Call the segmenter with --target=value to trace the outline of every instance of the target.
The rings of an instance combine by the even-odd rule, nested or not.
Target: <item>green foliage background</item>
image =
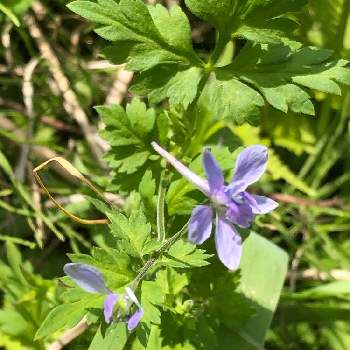
[[[323,349],[346,350],[350,348],[350,259],[348,235],[350,231],[350,167],[349,160],[350,72],[347,61],[350,57],[350,0],[344,0],[215,0],[156,1],[157,5],[146,5],[142,0],[42,1],[21,0],[0,2],[0,236],[1,244],[0,279],[1,299],[0,322],[0,347],[7,349],[45,349],[85,316],[87,330],[66,345],[66,349],[199,350],[212,349]],[[208,145],[221,165],[227,179],[231,178],[235,159],[241,147],[259,143],[269,147],[268,172],[252,191],[269,195],[280,203],[278,210],[256,219],[251,232],[244,232],[244,253],[240,271],[229,274],[216,258],[213,241],[198,248],[190,244],[181,230],[195,204],[204,200],[187,181],[165,167],[150,145],[152,139],[163,145],[201,175],[201,150]],[[62,266],[69,261],[87,263],[100,269],[111,289],[118,291],[138,279],[143,266],[152,258],[157,259],[138,285],[137,294],[145,311],[141,326],[129,335],[123,322],[106,327],[101,317],[103,297],[84,292],[63,275]],[[56,209],[34,182],[32,169],[54,155],[62,155],[106,194],[107,204],[59,168],[42,171],[42,178],[51,193],[73,214],[86,218],[109,217],[109,225],[81,226]],[[134,72],[132,82],[126,82],[128,91],[114,98],[117,104],[105,103],[125,69]],[[165,226],[163,231],[156,219],[165,206]],[[168,240],[164,249],[156,238],[163,233]],[[171,239],[178,231],[182,237],[174,243]]]

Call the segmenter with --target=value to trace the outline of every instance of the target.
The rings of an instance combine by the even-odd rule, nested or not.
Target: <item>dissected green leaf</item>
[[[173,245],[171,247],[161,260],[161,263],[171,267],[184,268],[196,267],[205,266],[210,263],[206,260],[213,255],[205,253],[205,250],[200,249],[196,249],[196,245],[180,240]]]
[[[130,259],[127,254],[123,252],[109,248],[110,249],[93,248],[92,255],[80,254],[69,254],[69,258],[74,262],[87,264],[96,267],[102,273],[105,278],[110,289],[115,290],[124,286],[133,278],[133,274],[130,271]]]
[[[169,11],[160,5],[148,8],[141,0],[121,0],[120,2],[108,7],[88,1],[75,1],[67,5],[71,10],[92,21],[105,26],[96,29],[97,33],[106,39],[114,42],[121,43],[128,56],[127,68],[133,70],[147,70],[158,64],[165,63],[188,64],[191,62],[200,62],[192,48],[190,27],[187,18],[178,6],[174,6]],[[108,51],[104,53],[108,56]]]
[[[290,36],[295,28],[295,23],[288,18],[282,17],[288,13],[300,11],[307,2],[306,0],[227,0],[220,1],[209,0],[184,0],[191,11],[199,17],[213,24],[219,31],[224,36],[228,38],[231,36],[240,37],[257,42],[274,43],[280,42],[287,37]]]
[[[155,111],[152,109],[146,109],[146,105],[137,99],[134,99],[131,104],[128,104],[125,111],[120,105],[102,106],[95,107],[106,125],[105,130],[100,134],[109,142],[112,147],[105,157],[111,168],[119,173],[126,174],[132,174],[145,165],[151,154],[150,143],[150,132],[153,130],[155,121]]]
[[[338,84],[350,84],[350,71],[344,66],[348,63],[343,60],[324,62],[330,57],[331,51],[305,47],[294,52],[283,46],[269,47],[267,51],[260,45],[251,46],[247,44],[245,47],[231,64],[217,70],[217,77],[222,84],[236,83],[240,82],[246,84],[244,88],[248,90],[251,94],[259,92],[271,106],[284,112],[290,110],[297,113],[314,114],[314,108],[309,95],[302,87],[306,87],[325,92],[336,94],[340,94],[340,88]],[[229,117],[241,122],[248,117],[243,113],[232,108],[221,114],[222,118]],[[215,88],[211,94],[214,101],[220,106],[225,106],[226,100],[217,93]],[[253,98],[250,104],[248,100],[246,108],[256,108],[257,104]],[[247,91],[244,96],[249,96]]]
[[[208,105],[210,105],[214,115],[217,118],[229,118],[235,121],[237,124],[241,124],[247,121],[252,120],[260,115],[260,109],[264,104],[264,100],[259,93],[247,85],[237,79],[225,80],[220,81],[220,80],[213,79],[206,87],[203,94],[203,98],[207,100]]]
[[[139,186],[139,191],[142,197],[146,199],[151,202],[152,201],[156,191],[156,185],[155,181],[152,177],[152,171],[148,170],[147,170],[142,178],[142,179]]]
[[[122,246],[126,251],[130,255],[143,258],[141,257],[145,254],[143,250],[146,244],[150,240],[151,230],[151,225],[147,221],[145,216],[141,209],[134,213],[128,218],[124,215],[120,213],[114,213],[109,216],[111,222],[110,226],[112,233],[119,241]]]

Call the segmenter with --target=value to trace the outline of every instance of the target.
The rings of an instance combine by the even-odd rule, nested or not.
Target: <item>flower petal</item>
[[[76,282],[78,286],[79,286],[86,291],[92,293],[108,294],[111,292],[106,286],[102,275],[99,270],[89,265],[77,263],[69,263],[65,265],[63,269],[66,275],[67,275]]]
[[[278,207],[278,203],[268,197],[255,195],[250,195],[254,200],[254,204],[251,205],[254,214],[264,214],[268,213],[272,211]]]
[[[234,224],[235,224],[244,228],[248,228],[251,224],[254,218],[254,216],[252,208],[248,203],[244,203],[240,204],[233,202],[231,202],[228,206],[228,208],[226,212],[226,216],[228,220]]]
[[[202,205],[198,205],[193,209],[189,225],[189,239],[192,243],[197,244],[201,244],[210,237],[212,229],[212,218],[213,214],[211,206]]]
[[[210,189],[211,193],[215,192],[220,190],[224,184],[224,178],[221,170],[216,160],[209,150],[205,150],[203,156],[203,166],[205,170],[207,176]]]
[[[187,167],[184,165],[173,156],[155,142],[150,143],[157,153],[158,153],[164,158],[182,175],[187,178],[187,180],[194,184],[195,186],[205,194],[208,195],[210,191],[208,182],[193,172]]]
[[[128,326],[128,330],[131,331],[135,328],[136,328],[144,314],[144,312],[142,308],[140,309],[138,309],[129,319],[127,324]]]
[[[259,145],[255,145],[246,148],[239,154],[236,163],[234,176],[230,187],[240,182],[242,184],[239,186],[235,185],[235,193],[231,193],[233,194],[243,191],[251,184],[255,182],[262,176],[266,169],[267,161],[268,157],[267,148],[264,146]]]
[[[216,233],[215,240],[218,256],[222,263],[229,269],[233,271],[239,267],[242,251],[242,242],[241,238],[236,231],[233,226],[228,223],[222,218],[217,215],[216,220]]]
[[[105,322],[110,324],[113,313],[114,307],[119,298],[120,297],[116,294],[110,293],[106,298],[104,304],[104,312]]]
[[[139,323],[144,313],[144,311],[141,305],[131,288],[127,287],[126,286],[125,290],[128,298],[134,303],[135,303],[138,308],[138,310],[129,318],[128,323],[128,330],[130,331],[134,329]]]
[[[130,287],[126,287],[125,289],[127,297],[140,308],[141,308],[141,305],[136,296]]]

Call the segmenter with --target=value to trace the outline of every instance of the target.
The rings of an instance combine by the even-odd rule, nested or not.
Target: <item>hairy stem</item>
[[[159,187],[157,205],[157,229],[158,241],[163,242],[165,241],[166,234],[165,229],[165,201],[166,189],[164,185],[165,181],[165,177],[166,169],[161,172]]]
[[[138,284],[142,280],[157,261],[164,253],[166,251],[180,238],[187,232],[189,221],[181,228],[181,229],[170,238],[164,242],[158,250],[149,258],[145,264],[141,269],[136,277],[131,284],[131,289],[136,289]]]

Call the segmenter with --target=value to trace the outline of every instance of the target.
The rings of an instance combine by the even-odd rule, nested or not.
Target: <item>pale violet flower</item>
[[[104,315],[106,323],[110,323],[111,322],[115,306],[119,302],[127,314],[134,303],[137,307],[137,309],[132,315],[128,317],[127,324],[129,331],[130,331],[137,327],[144,313],[144,312],[140,304],[132,290],[128,287],[125,288],[125,294],[122,295],[114,293],[108,288],[107,288],[102,275],[99,270],[87,264],[75,263],[68,263],[63,268],[66,275],[70,277],[80,287],[87,292],[92,293],[105,294],[106,298],[104,302]]]
[[[215,159],[209,150],[205,150],[203,157],[203,166],[208,180],[202,178],[193,172],[155,142],[152,143],[153,148],[172,165],[177,171],[191,182],[209,198],[210,203],[206,205],[198,205],[193,209],[189,226],[189,240],[195,244],[201,244],[210,237],[212,230],[212,224],[215,213],[215,240],[218,256],[222,263],[231,270],[236,270],[240,262],[242,251],[242,240],[234,225],[244,228],[249,227],[256,214],[265,214],[275,209],[279,204],[267,197],[249,194],[246,190],[249,185],[259,180],[265,171],[268,157],[267,148],[260,145],[256,145],[245,148],[238,156],[232,181],[229,185],[225,185],[223,174]]]

